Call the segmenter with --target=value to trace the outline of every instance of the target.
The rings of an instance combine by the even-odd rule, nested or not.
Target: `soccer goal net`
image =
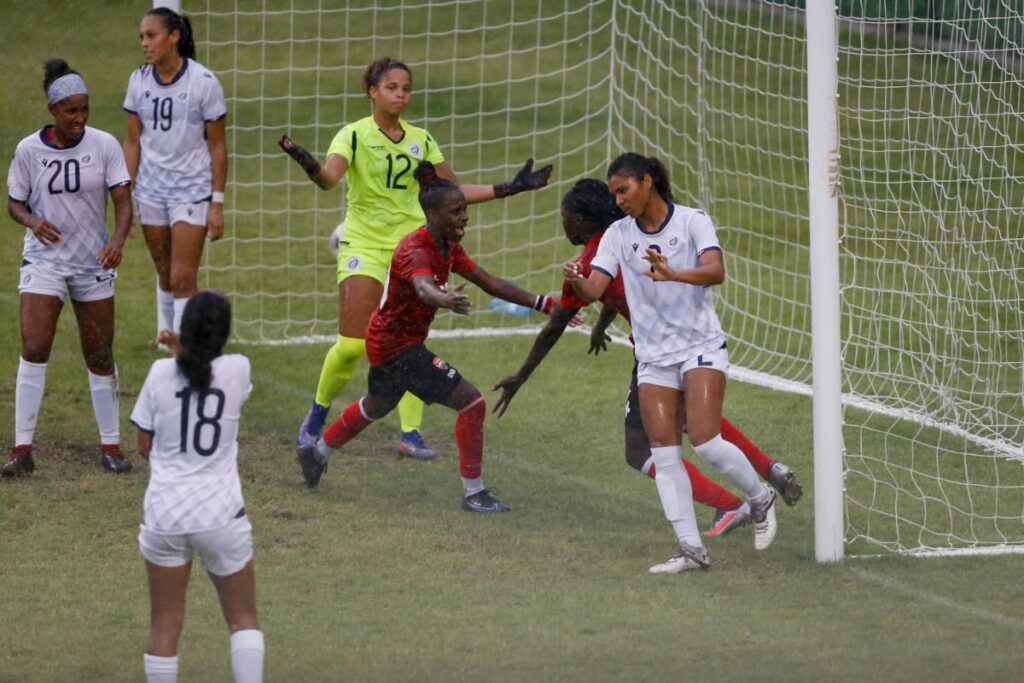
[[[528,156],[556,166],[551,188],[474,207],[465,246],[486,268],[537,292],[560,288],[562,262],[574,252],[562,236],[558,215],[559,197],[580,177],[602,177],[610,159],[626,149],[656,155],[668,163],[677,200],[706,209],[715,218],[728,258],[729,279],[717,296],[732,359],[743,376],[791,390],[810,392],[810,345],[806,36],[803,3],[735,0],[351,0],[185,0],[199,40],[199,59],[218,73],[228,98],[231,165],[228,238],[208,249],[205,277],[235,301],[238,337],[255,342],[329,338],[336,328],[335,264],[327,240],[345,212],[343,189],[322,193],[275,144],[284,132],[321,157],[340,126],[371,113],[360,83],[364,66],[379,56],[399,57],[413,69],[415,95],[405,118],[430,130],[463,182],[496,182],[512,175]],[[1009,548],[1024,544],[1024,390],[1022,386],[1024,238],[1023,19],[1015,0],[844,1],[839,2],[840,261],[846,539],[852,552]],[[541,320],[493,313],[480,293],[470,317],[439,316],[434,329],[529,328]]]

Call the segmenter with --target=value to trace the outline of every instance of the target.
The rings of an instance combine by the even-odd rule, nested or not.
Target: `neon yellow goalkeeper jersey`
[[[418,162],[425,159],[436,165],[444,162],[444,156],[428,132],[399,119],[404,135],[400,141],[394,142],[379,129],[371,115],[342,128],[331,143],[327,154],[338,154],[347,159],[349,165],[346,174],[348,186],[344,241],[358,248],[393,250],[404,236],[425,223],[425,217],[418,201],[419,186],[412,174]]]

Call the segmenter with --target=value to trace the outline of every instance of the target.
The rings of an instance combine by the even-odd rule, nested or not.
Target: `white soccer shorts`
[[[683,391],[683,377],[690,370],[705,368],[719,371],[728,376],[729,367],[728,352],[727,348],[721,348],[712,352],[699,355],[683,362],[666,366],[654,365],[650,363],[638,363],[637,380],[638,384],[649,384]]]
[[[139,223],[145,226],[160,227],[170,227],[179,222],[183,222],[191,225],[205,227],[207,223],[208,210],[210,205],[210,201],[204,201],[193,203],[167,204],[163,203],[150,203],[136,198],[138,219]]]
[[[69,295],[73,301],[88,302],[106,299],[114,296],[114,282],[116,278],[116,270],[103,270],[98,268],[74,275],[62,275],[54,272],[44,263],[30,263],[20,267],[18,292],[24,294],[35,294],[58,297],[63,303]]]
[[[217,576],[226,576],[237,573],[253,558],[253,547],[252,526],[246,515],[231,520],[226,526],[215,530],[190,534],[164,534],[148,529],[144,524],[140,525],[138,540],[141,554],[148,562],[165,567],[176,567],[192,562],[193,550],[198,553],[206,570]]]

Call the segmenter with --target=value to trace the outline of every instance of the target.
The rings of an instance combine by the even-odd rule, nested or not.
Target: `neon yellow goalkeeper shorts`
[[[349,277],[355,275],[369,276],[384,285],[393,255],[393,250],[388,250],[361,248],[341,241],[337,263],[337,280],[339,284]]]

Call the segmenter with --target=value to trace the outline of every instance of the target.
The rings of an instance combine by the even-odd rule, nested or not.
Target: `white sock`
[[[47,364],[32,363],[21,358],[17,375],[15,399],[15,445],[32,445],[39,412],[44,393]]]
[[[713,467],[716,471],[725,476],[746,493],[749,498],[755,498],[763,494],[763,488],[756,472],[738,447],[724,440],[719,433],[711,440],[699,446],[694,446],[694,451]]]
[[[189,297],[182,298],[173,298],[173,326],[172,330],[176,333],[180,333],[181,321],[185,307],[188,301]]]
[[[119,444],[119,410],[118,387],[118,376],[116,366],[113,374],[105,376],[88,371],[89,382],[96,421],[99,428],[101,444],[106,445],[114,445]]]
[[[327,445],[322,437],[317,440],[315,446],[316,452],[321,463],[327,463],[332,455],[337,450]]]
[[[252,629],[238,631],[230,635],[232,667],[236,683],[262,683],[263,677],[263,665],[265,649],[264,637],[261,631]]]
[[[173,292],[162,290],[157,284],[157,301],[159,313],[161,318],[160,325],[160,329],[173,329],[175,315],[174,300]]]
[[[146,675],[147,683],[177,683],[178,665],[178,657],[162,657],[146,654],[144,654],[144,666]]]
[[[464,498],[475,494],[485,489],[485,487],[482,482],[482,478],[480,477],[469,479],[463,477],[462,481],[464,492]]]
[[[651,452],[656,470],[655,481],[665,516],[671,524],[680,542],[699,549],[703,547],[693,505],[692,488],[689,478],[681,463],[682,447],[678,445],[652,448]]]

